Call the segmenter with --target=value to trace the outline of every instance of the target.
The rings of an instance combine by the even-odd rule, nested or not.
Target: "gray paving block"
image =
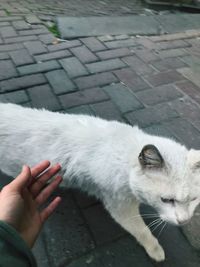
[[[0,94],[0,102],[7,103],[12,103],[19,104],[24,103],[29,101],[27,94],[26,94],[25,90],[19,90],[21,91],[12,92],[10,93]]]
[[[178,58],[174,57],[171,58],[163,59],[159,61],[155,61],[151,63],[154,67],[160,71],[160,72],[165,71],[172,69],[176,69],[188,66],[182,61]]]
[[[130,56],[122,58],[123,61],[133,70],[139,75],[149,74],[155,72],[149,65],[145,63],[135,55],[131,56]]]
[[[78,47],[72,48],[70,49],[73,54],[83,63],[87,63],[97,61],[98,59],[95,55],[95,54],[90,51],[86,46],[80,46],[82,47]]]
[[[121,61],[121,60],[117,58],[118,59],[111,59],[103,61],[87,64],[85,66],[89,69],[90,73],[106,72],[106,71],[122,68],[127,66]]]
[[[49,45],[48,48],[49,51],[56,51],[66,49],[73,47],[80,46],[81,44],[82,43],[78,40],[73,40],[71,41],[66,41],[56,44]]]
[[[82,91],[80,91],[68,94],[62,95],[59,96],[60,101],[62,104],[63,108],[65,108],[65,109],[74,107],[82,105],[94,103],[99,102],[106,100],[110,99],[109,98],[104,92],[104,91],[98,88],[93,88]]]
[[[33,107],[40,108],[45,108],[49,110],[60,110],[61,108],[59,103],[55,95],[53,94],[49,85],[42,85],[34,87],[33,87],[27,90],[30,97],[31,101]]]
[[[102,44],[104,43],[100,42],[97,38],[93,37],[88,37],[86,38],[82,38],[81,40],[90,50],[94,52],[104,50],[107,48]]]
[[[104,209],[102,205],[99,204],[88,208],[82,211],[86,220],[88,226],[89,226],[90,230],[92,233],[94,238],[97,245],[101,245],[114,240],[124,235],[125,235],[125,231],[112,219],[108,212]]]
[[[9,53],[12,59],[16,66],[24,65],[34,63],[34,60],[30,55],[26,49],[20,49],[22,50],[13,51]]]
[[[164,121],[171,120],[171,119],[179,117],[179,115],[177,112],[170,108],[171,107],[167,104],[162,104],[164,103],[156,105],[155,106],[139,110],[125,114],[126,119],[128,120],[130,124],[134,125],[136,124],[140,126],[141,127],[146,127],[163,122]]]
[[[32,28],[31,27],[28,23],[23,20],[19,21],[16,21],[12,22],[13,27],[17,30],[24,30]]]
[[[66,58],[59,61],[62,66],[66,71],[70,78],[72,78],[80,76],[87,75],[88,73],[86,69],[82,63],[75,57],[69,57],[71,58]]]
[[[80,89],[84,89],[93,87],[98,86],[110,84],[118,81],[118,79],[110,72],[104,72],[106,73],[102,73],[91,75],[84,77],[80,77],[75,79],[74,81]]]
[[[110,17],[58,17],[57,20],[59,30],[61,34],[62,38],[69,38],[104,35],[110,34],[114,35],[123,34],[156,34],[158,31],[158,23],[153,16],[130,16]]]
[[[23,75],[38,73],[42,72],[46,72],[52,70],[61,68],[57,61],[53,60],[50,61],[41,63],[26,65],[27,66],[22,66],[17,68],[20,74]]]
[[[193,29],[199,29],[200,22],[200,18],[198,14],[169,14],[167,15],[157,16],[155,17],[156,19],[163,28],[165,32],[173,33],[178,32],[182,32],[186,30]]]
[[[94,115],[94,113],[92,109],[90,107],[88,103],[88,105],[86,104],[87,105],[82,105],[75,107],[70,108],[66,110],[66,113],[77,114],[93,115]]]
[[[121,113],[120,112],[117,106],[111,101],[105,101],[103,102],[102,102],[90,105],[96,116],[109,120],[113,120],[122,121]]]
[[[150,87],[140,76],[136,74],[136,72],[128,68],[124,68],[124,69],[114,71],[115,75],[119,78],[119,80],[127,86],[134,92],[135,92],[146,89],[150,88]]]
[[[16,50],[24,48],[22,44],[18,43],[14,44],[4,44],[0,45],[0,52],[4,52],[9,51]]]
[[[191,123],[186,120],[181,118],[178,118],[171,121],[165,123],[164,125],[176,136],[189,148],[191,148],[200,149],[200,133]]]
[[[94,248],[94,243],[85,224],[84,220],[81,215],[75,204],[71,195],[69,191],[57,190],[56,195],[62,196],[62,201],[56,211],[49,219],[46,223],[44,228],[45,236],[46,236],[45,243],[49,255],[49,259],[52,265],[56,267],[60,266],[64,266],[64,262],[68,262],[72,259],[82,255]]]
[[[117,49],[112,49],[105,51],[97,52],[96,54],[100,59],[104,60],[113,58],[117,58],[129,55],[133,54],[132,53],[128,48],[119,48]]]
[[[71,80],[69,78],[64,70],[54,70],[56,71],[47,72],[45,75],[47,79],[53,88],[53,89],[56,94],[60,94],[74,91],[75,90],[75,86]]]
[[[47,82],[43,74],[35,74],[31,75],[28,75],[21,77],[14,78],[10,79],[0,82],[0,92],[10,91],[15,90],[19,90],[25,88],[31,87],[31,86],[43,84]]]
[[[0,62],[0,80],[6,79],[10,78],[15,77],[18,75],[14,66],[11,60],[3,60],[1,61]]]
[[[137,40],[130,38],[132,39],[122,40],[117,40],[106,42],[105,44],[108,48],[113,49],[127,47],[134,47],[138,45],[136,41]]]
[[[167,102],[169,101],[183,96],[183,94],[172,85],[163,85],[161,86],[147,90],[135,93],[137,97],[140,101],[146,105],[154,105],[163,102]]]
[[[119,83],[120,84],[116,84],[108,86],[102,88],[111,98],[112,100],[118,107],[122,113],[128,112],[142,108],[143,106],[132,93],[129,88]]]
[[[35,58],[37,62],[41,62],[49,60],[58,59],[64,58],[69,56],[72,54],[67,50],[60,50],[62,51],[57,51],[49,53],[47,53],[35,56]]]
[[[30,42],[25,42],[24,45],[28,50],[30,54],[34,55],[35,54],[41,54],[47,52],[47,50],[43,43],[40,41],[34,41]]]
[[[8,26],[4,27],[1,27],[0,29],[0,33],[3,38],[12,37],[17,36],[17,34],[15,30],[12,26]]]
[[[20,36],[8,38],[4,39],[5,43],[8,44],[22,43],[28,41],[32,41],[37,40],[37,39],[36,35],[32,35],[28,36]]]

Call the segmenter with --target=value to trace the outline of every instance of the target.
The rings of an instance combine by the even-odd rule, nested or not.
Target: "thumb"
[[[28,183],[31,177],[31,174],[30,167],[26,165],[25,164],[22,168],[22,170],[20,174],[10,183],[10,187],[16,191],[21,191]]]

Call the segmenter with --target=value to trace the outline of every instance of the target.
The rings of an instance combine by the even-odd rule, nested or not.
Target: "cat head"
[[[187,223],[193,215],[195,209],[200,202],[200,151],[194,150],[188,150],[184,147],[176,143],[175,145],[170,147],[165,148],[161,146],[161,151],[154,145],[145,145],[138,156],[138,176],[130,180],[131,186],[134,191],[134,193],[139,200],[152,206],[157,210],[161,219],[174,224],[179,225]]]

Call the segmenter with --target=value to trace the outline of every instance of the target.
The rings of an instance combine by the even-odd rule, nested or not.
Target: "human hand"
[[[58,176],[45,187],[46,183],[59,171],[61,167],[57,164],[47,170],[50,165],[50,161],[44,161],[30,169],[27,165],[23,166],[22,170],[18,177],[9,184],[4,187],[3,188],[0,193],[0,220],[4,221],[14,227],[25,241],[31,249],[44,223],[47,219],[54,211],[60,202],[62,198],[56,197],[47,207],[40,211],[41,206],[45,203],[48,198],[55,190],[62,181],[62,177]]]

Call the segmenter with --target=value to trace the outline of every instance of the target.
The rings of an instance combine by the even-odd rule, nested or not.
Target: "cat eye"
[[[165,203],[172,204],[174,204],[175,200],[176,199],[172,199],[162,198],[161,196],[161,201]]]

